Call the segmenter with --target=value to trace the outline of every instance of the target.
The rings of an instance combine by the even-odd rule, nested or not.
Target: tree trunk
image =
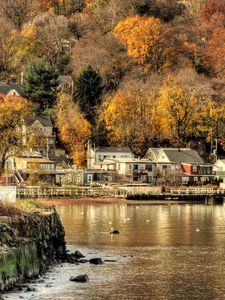
[[[7,153],[8,149],[5,149],[3,152],[0,163],[0,176],[4,174],[6,161],[7,159]]]

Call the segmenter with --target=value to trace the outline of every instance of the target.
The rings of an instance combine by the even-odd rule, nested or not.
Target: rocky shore
[[[18,283],[45,273],[46,269],[52,264],[65,258],[66,254],[66,250],[64,237],[65,233],[62,224],[58,215],[55,211],[41,211],[36,212],[27,212],[15,214],[8,216],[0,216],[0,291],[7,291],[11,289]]]

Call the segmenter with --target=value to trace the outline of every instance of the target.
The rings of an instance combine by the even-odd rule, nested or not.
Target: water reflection
[[[225,236],[220,234],[225,233],[224,221],[225,219],[223,206],[202,206],[204,205],[187,206],[174,205],[168,206],[159,206],[141,205],[137,207],[136,205],[120,205],[110,205],[96,206],[92,205],[78,206],[59,206],[57,209],[61,217],[63,223],[66,229],[66,238],[69,244],[81,245],[90,247],[95,246],[99,247],[108,245],[121,246],[139,246],[166,245],[170,246],[189,245],[221,245],[221,239],[224,240]],[[119,236],[113,237],[108,234],[112,227],[118,229],[121,233]]]
[[[66,264],[63,268],[55,267],[54,272],[46,275],[50,278],[42,285],[37,286],[38,291],[32,295],[21,294],[24,299],[44,299],[109,300],[185,299],[225,299],[225,215],[223,206],[185,205],[158,206],[140,205],[126,205],[122,204],[108,205],[61,206],[57,208],[66,230],[66,239],[72,250],[79,249],[88,257],[97,255],[89,253],[95,253],[104,259],[111,258],[116,259],[117,263],[106,263],[101,266],[95,266],[88,264],[76,266]],[[88,284],[76,284],[69,281],[70,276],[87,273],[90,279]],[[109,234],[111,227],[118,229],[121,234],[114,236]],[[8,295],[8,300],[18,299],[18,294]],[[49,281],[52,287],[45,288]]]

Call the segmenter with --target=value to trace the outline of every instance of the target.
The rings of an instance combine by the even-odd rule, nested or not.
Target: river
[[[115,262],[107,262],[101,266],[92,265],[88,263],[79,265],[67,264],[56,266],[45,275],[41,283],[33,282],[36,292],[14,292],[6,295],[4,299],[12,300],[17,299],[43,299],[108,300],[181,299],[225,299],[225,206],[187,205],[131,205],[123,204],[80,205],[58,206],[57,208],[66,231],[66,239],[68,247],[71,251],[78,249],[88,257],[100,257],[104,260],[115,260]],[[86,283],[77,283],[69,281],[70,277],[87,273],[90,281]],[[118,229],[121,234],[113,235],[109,233],[112,228]]]

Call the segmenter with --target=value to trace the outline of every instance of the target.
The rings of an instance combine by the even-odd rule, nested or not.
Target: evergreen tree
[[[85,114],[87,118],[90,122],[94,123],[96,111],[96,106],[100,104],[100,100],[102,91],[102,77],[89,65],[82,70],[78,76],[77,80],[76,81],[76,94],[81,111]]]
[[[38,108],[42,111],[47,108],[52,107],[55,101],[57,93],[58,82],[57,77],[58,79],[58,74],[54,67],[45,59],[41,59],[33,62],[29,65],[25,73],[24,78],[23,87],[27,98],[38,104]]]

